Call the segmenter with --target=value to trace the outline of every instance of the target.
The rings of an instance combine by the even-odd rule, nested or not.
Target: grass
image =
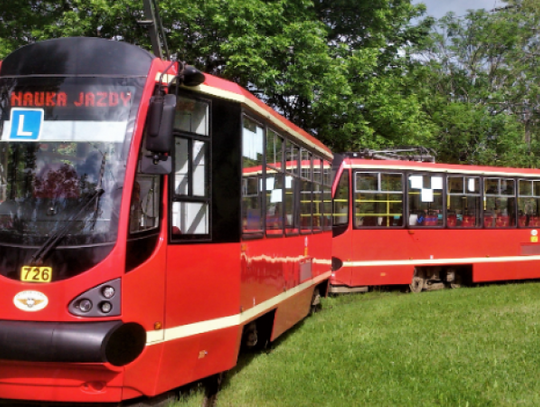
[[[269,352],[241,356],[237,367],[227,375],[217,403],[218,407],[378,406],[513,406],[540,406],[540,283],[487,286],[411,294],[395,292],[376,292],[360,295],[349,295],[324,299],[323,311],[305,320],[275,343]],[[202,389],[194,387],[174,407],[201,406]]]

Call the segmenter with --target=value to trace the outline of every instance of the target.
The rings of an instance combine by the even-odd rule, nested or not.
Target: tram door
[[[333,233],[334,237],[332,241],[332,254],[334,258],[339,259],[338,265],[333,265],[333,267],[340,268],[339,272],[335,274],[335,280],[334,284],[339,285],[343,284],[348,286],[351,282],[351,274],[350,267],[343,267],[344,264],[353,260],[352,233],[352,228],[351,215],[352,209],[351,200],[350,171],[345,168],[339,180],[334,194],[333,205]]]

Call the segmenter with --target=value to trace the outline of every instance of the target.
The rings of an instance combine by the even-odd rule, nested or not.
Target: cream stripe
[[[190,87],[189,89],[197,91],[206,94],[241,103],[247,106],[272,122],[276,126],[307,144],[310,147],[320,152],[324,159],[332,159],[332,155],[328,151],[313,143],[300,133],[285,124],[272,115],[250,99],[242,95],[206,85],[203,84],[196,87]]]
[[[331,160],[333,157],[331,153],[306,139],[302,134],[289,127],[251,100],[242,95],[206,85],[202,84],[194,87],[189,87],[190,90],[198,91],[202,93],[241,103],[249,107],[268,119],[275,125],[284,131],[303,141],[305,143],[310,147],[320,152],[323,158]],[[167,74],[163,76],[163,83],[170,83],[176,76]],[[162,74],[163,73],[159,72],[156,75],[155,81],[158,82]]]
[[[508,262],[517,262],[536,261],[540,260],[540,255],[538,256],[512,256],[490,257],[460,258],[432,259],[417,259],[403,260],[381,261],[348,261],[343,263],[343,267],[354,267],[377,266],[390,266],[413,265],[430,265],[453,264],[485,263]]]
[[[331,271],[325,273],[301,284],[254,307],[241,313],[234,315],[195,323],[166,329],[157,331],[147,331],[147,346],[204,333],[241,325],[257,315],[273,308],[280,303],[308,288],[330,277]]]
[[[529,177],[540,177],[540,170],[537,174],[514,172],[502,172],[494,170],[493,171],[458,169],[441,167],[439,168],[432,167],[388,165],[373,163],[375,164],[358,164],[344,165],[348,168],[359,169],[393,169],[405,171],[409,170],[429,172],[446,173],[481,175],[492,175],[514,177],[512,176]]]
[[[172,82],[176,77],[176,75],[168,74],[164,74],[161,72],[156,73],[155,82],[159,83],[160,79],[162,76],[163,74],[162,82],[160,83],[168,84]]]

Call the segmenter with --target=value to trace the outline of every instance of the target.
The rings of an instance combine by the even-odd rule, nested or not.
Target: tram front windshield
[[[19,78],[0,78],[0,244],[4,243],[34,246],[42,244],[53,235],[62,231],[62,237],[57,246],[94,244],[116,241],[120,201],[124,180],[127,156],[137,109],[144,83],[142,79],[65,77],[61,78]]]

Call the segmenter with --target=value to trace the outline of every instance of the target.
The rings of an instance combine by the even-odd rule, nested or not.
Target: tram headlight
[[[93,306],[92,302],[88,299],[84,298],[78,302],[78,307],[83,313],[87,313],[91,310]]]
[[[112,304],[109,302],[105,301],[100,304],[100,308],[103,313],[106,314],[110,313],[112,309]]]
[[[68,308],[69,312],[75,316],[88,317],[104,317],[117,316],[121,314],[121,279],[119,278],[114,280],[108,281],[92,288],[82,293],[76,297],[69,303]]]
[[[115,290],[112,286],[106,285],[102,290],[102,295],[107,299],[111,299],[115,294]]]

